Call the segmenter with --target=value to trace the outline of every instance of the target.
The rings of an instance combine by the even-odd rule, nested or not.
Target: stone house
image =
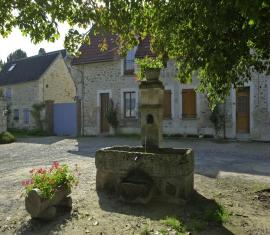
[[[36,123],[31,114],[33,104],[50,103],[58,104],[65,103],[75,103],[76,89],[70,73],[63,58],[65,55],[65,50],[58,51],[30,57],[7,63],[0,72],[0,87],[1,88],[8,106],[9,113],[8,118],[8,128],[30,129],[37,128]],[[47,112],[46,111],[41,112],[44,120]]]
[[[151,52],[148,39],[143,41],[123,58],[118,55],[115,41],[115,37],[108,34],[102,37],[94,34],[90,32],[91,45],[84,45],[80,48],[81,54],[78,58],[74,58],[71,64],[71,70],[77,89],[77,95],[80,100],[82,105],[81,122],[81,133],[84,135],[95,135],[112,133],[112,129],[106,119],[106,112],[110,98],[118,109],[119,124],[118,133],[127,134],[140,133],[140,116],[138,111],[140,102],[138,91],[139,81],[137,81],[135,73],[137,66],[135,62],[135,58],[141,58],[147,55],[154,56]],[[220,120],[218,131],[211,119],[211,112],[208,106],[208,102],[204,94],[199,93],[195,90],[198,85],[198,80],[194,78],[192,84],[181,84],[179,81],[175,80],[176,68],[173,61],[169,61],[166,68],[161,70],[160,78],[163,82],[165,88],[164,101],[163,133],[167,135],[214,136],[219,136],[229,138],[238,138],[262,140],[270,140],[270,78],[266,76],[256,74],[249,83],[245,84],[245,88],[236,90],[231,89],[231,93],[224,105],[220,105],[219,110],[219,115],[225,117]],[[105,51],[100,51],[99,44],[105,39],[109,48]]]

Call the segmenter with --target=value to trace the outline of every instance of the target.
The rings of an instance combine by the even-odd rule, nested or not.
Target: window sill
[[[137,75],[133,74],[122,74],[122,77],[135,77]]]
[[[190,120],[190,121],[194,120],[198,120],[200,118],[196,117],[182,117],[181,120],[188,120],[186,121]]]

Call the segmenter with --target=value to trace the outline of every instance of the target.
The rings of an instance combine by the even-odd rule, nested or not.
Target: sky
[[[27,56],[37,55],[40,48],[44,48],[46,52],[63,49],[64,48],[63,44],[65,35],[68,31],[68,25],[61,24],[59,27],[59,31],[61,35],[59,39],[53,43],[51,43],[44,41],[41,43],[36,45],[32,43],[30,38],[22,36],[22,34],[18,29],[14,29],[14,31],[6,38],[2,38],[4,37],[0,36],[0,58],[2,61],[6,61],[7,56],[12,52],[13,52],[18,49],[21,49],[27,53]]]

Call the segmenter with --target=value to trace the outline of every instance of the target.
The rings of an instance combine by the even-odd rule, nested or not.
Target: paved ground
[[[257,142],[216,142],[211,140],[178,139],[165,139],[164,146],[169,147],[184,148],[189,147],[194,149],[196,173],[212,177],[229,173],[234,174],[241,174],[266,180],[270,180],[270,144]],[[108,146],[119,145],[140,145],[139,139],[128,137],[122,138],[106,137],[93,137],[74,139],[65,139],[58,137],[44,137],[42,138],[27,138],[21,139],[16,143],[9,145],[4,145],[0,146],[0,176],[7,173],[11,173],[17,169],[29,167],[49,164],[54,160],[71,160],[87,158],[91,161],[93,161],[95,151],[100,148]]]
[[[126,137],[117,138],[111,137],[91,137],[75,139],[66,139],[58,137],[45,137],[41,138],[27,138],[21,139],[17,142],[9,145],[0,145],[0,183],[1,187],[0,202],[0,223],[5,224],[6,217],[18,213],[21,219],[25,214],[23,200],[19,199],[21,186],[20,181],[28,177],[28,173],[31,168],[40,166],[49,165],[55,160],[62,162],[66,162],[73,166],[76,162],[82,169],[82,178],[80,181],[80,193],[74,197],[79,200],[81,204],[91,195],[90,201],[99,201],[95,193],[95,175],[94,154],[96,150],[102,147],[117,145],[139,145],[140,141],[136,138]],[[238,175],[244,178],[260,180],[270,183],[270,143],[257,143],[237,142],[219,143],[207,140],[175,139],[165,139],[164,146],[176,147],[180,148],[185,147],[190,147],[194,150],[195,156],[195,174],[213,178],[231,175]],[[100,206],[97,202],[95,206],[96,211],[100,211]],[[196,176],[195,180],[197,183],[202,179]],[[115,223],[120,223],[116,219]],[[204,191],[207,192],[207,186]]]

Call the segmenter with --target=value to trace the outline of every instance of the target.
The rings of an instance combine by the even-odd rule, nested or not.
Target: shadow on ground
[[[113,196],[110,196],[103,193],[99,193],[99,205],[103,210],[115,213],[119,213],[128,215],[137,216],[148,218],[152,220],[164,220],[169,217],[170,218],[177,218],[189,232],[199,232],[199,234],[203,234],[208,235],[213,234],[226,235],[230,235],[234,234],[224,227],[222,223],[229,216],[219,204],[217,204],[215,200],[211,200],[204,197],[200,194],[194,191],[194,193],[189,201],[183,205],[177,205],[173,204],[156,202],[152,202],[146,205],[132,204],[126,204],[122,202],[118,199]]]
[[[140,142],[138,138],[130,137],[81,137],[77,139],[77,150],[69,150],[68,152],[72,154],[78,155],[84,157],[95,157],[95,153],[98,149],[102,148],[115,146],[118,145],[122,145],[125,143],[124,145],[137,146],[138,146]]]
[[[49,234],[53,234],[53,232],[61,231],[61,227],[65,226],[72,218],[70,211],[63,210],[63,211],[58,212],[58,214],[54,220],[50,221],[43,221],[35,219],[31,219],[23,224],[22,225],[16,232],[16,234],[20,235],[24,235]]]

